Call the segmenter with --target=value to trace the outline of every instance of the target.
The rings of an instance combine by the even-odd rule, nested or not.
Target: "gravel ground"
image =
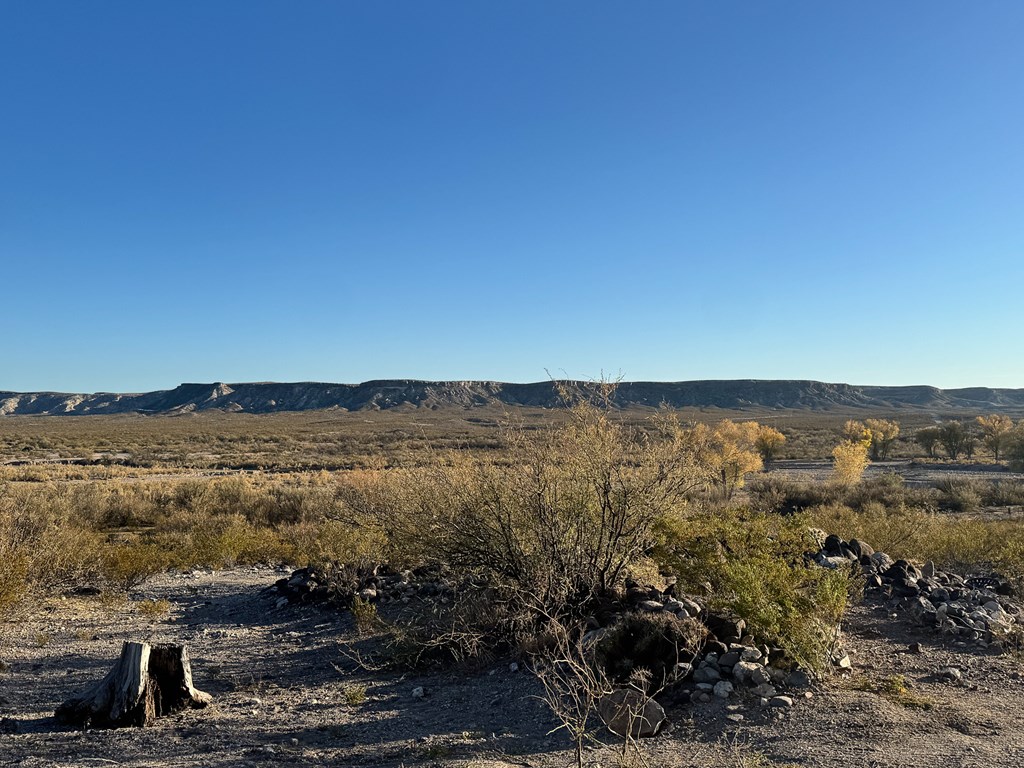
[[[540,688],[528,671],[510,671],[508,658],[480,667],[420,675],[368,670],[355,662],[353,651],[371,652],[374,640],[359,639],[348,617],[292,606],[276,609],[274,596],[263,591],[282,575],[269,567],[163,576],[150,584],[128,604],[112,605],[95,597],[70,597],[43,604],[5,638],[7,670],[0,675],[0,766],[151,766],[220,768],[248,766],[529,766],[547,768],[566,765],[572,760],[564,733],[547,733],[556,725],[538,696]],[[901,766],[1002,766],[1017,768],[1024,763],[1024,669],[1018,657],[964,647],[893,618],[885,605],[868,603],[852,610],[845,637],[853,660],[852,677],[834,678],[786,711],[762,709],[754,699],[670,708],[668,729],[643,743],[650,766]],[[127,639],[188,643],[197,687],[214,695],[214,706],[162,719],[152,728],[84,731],[60,727],[51,716],[58,703],[103,676]],[[890,675],[904,675],[917,707],[863,689]],[[139,610],[140,598],[168,600],[171,613],[153,620]],[[618,765],[614,748],[588,750],[588,765]],[[935,672],[950,665],[963,670],[962,683],[941,682]],[[922,643],[921,654],[907,650],[912,642]],[[423,686],[426,696],[414,699],[413,688]],[[366,700],[348,704],[365,687]],[[729,722],[728,715],[743,714],[743,722]]]

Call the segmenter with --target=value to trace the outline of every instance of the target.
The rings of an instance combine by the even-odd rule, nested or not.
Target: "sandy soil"
[[[572,757],[564,734],[547,734],[556,724],[537,697],[540,687],[528,671],[510,671],[508,659],[496,660],[485,668],[410,675],[361,669],[347,649],[368,649],[373,640],[359,640],[349,617],[297,606],[275,607],[275,597],[265,591],[281,574],[266,567],[165,576],[145,587],[137,598],[167,599],[172,606],[169,616],[149,620],[135,602],[114,607],[95,598],[71,597],[44,604],[5,639],[7,670],[0,674],[0,766],[153,766],[221,768],[248,766],[526,766],[545,768],[567,765]],[[787,711],[762,709],[754,699],[669,708],[670,727],[644,744],[651,766],[921,766],[1021,766],[1024,762],[1024,667],[1018,657],[962,647],[891,616],[887,605],[858,605],[848,621],[847,642],[854,664],[852,678],[835,678]],[[151,728],[83,731],[59,727],[51,717],[57,704],[105,674],[126,639],[186,642],[191,651],[197,686],[215,696],[213,708],[170,716]],[[859,688],[893,674],[904,675],[914,695],[933,708],[911,708]],[[616,766],[615,749],[598,747],[587,753],[591,765]],[[963,683],[940,682],[935,672],[948,665],[964,670]],[[346,704],[346,693],[365,685],[367,697],[362,704]],[[908,644],[921,641],[923,653],[909,653]],[[424,699],[412,698],[417,685],[426,690]],[[727,721],[727,714],[743,714],[740,724]]]

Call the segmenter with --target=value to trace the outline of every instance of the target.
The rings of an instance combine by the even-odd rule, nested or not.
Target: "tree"
[[[955,460],[966,450],[968,442],[968,431],[963,422],[957,421],[943,423],[938,429],[939,433],[939,441],[942,445],[950,459]]]
[[[999,461],[1001,452],[1007,442],[1013,426],[1012,420],[1004,414],[995,414],[987,416],[977,416],[976,421],[981,433],[981,438],[986,447],[993,453],[995,460]]]
[[[940,427],[935,426],[919,429],[914,435],[915,441],[924,448],[929,458],[935,458],[935,452],[936,446],[940,443],[941,433]]]
[[[869,436],[871,459],[875,461],[887,459],[892,446],[900,432],[899,422],[881,419],[866,419],[865,428]]]
[[[777,456],[779,451],[786,440],[785,436],[778,430],[769,426],[760,426],[757,435],[755,446],[759,452],[763,461],[768,462],[773,461]]]
[[[1015,471],[1024,471],[1024,420],[1020,420],[1011,432],[1007,435],[1004,448],[1006,457],[1009,461],[1010,468]]]
[[[847,420],[843,427],[843,438],[848,442],[853,442],[870,441],[870,432],[863,422],[855,420]]]
[[[859,481],[869,463],[868,452],[870,441],[866,440],[853,441],[845,440],[834,448],[832,452],[833,460],[833,479],[837,484],[845,486],[851,485]]]
[[[736,489],[743,486],[747,474],[761,470],[763,466],[761,455],[756,446],[761,427],[758,423],[753,421],[737,423],[730,420],[722,420],[710,433],[708,441],[710,461],[723,498],[727,499],[731,498]]]

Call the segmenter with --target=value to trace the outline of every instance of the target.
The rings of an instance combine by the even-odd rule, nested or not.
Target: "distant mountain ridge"
[[[468,408],[492,405],[554,408],[562,405],[555,383],[550,381],[522,384],[482,381],[379,380],[355,384],[312,383],[184,383],[173,389],[142,393],[98,393],[88,394],[0,392],[0,415],[91,415],[137,413],[173,415],[212,410],[253,413],[335,409],[352,411],[401,407],[430,408]],[[997,411],[1024,409],[1024,389],[965,388],[945,390],[928,386],[861,386],[797,380],[704,380],[679,382],[620,382],[612,398],[618,407],[712,407],[726,409],[783,409],[824,411],[846,409],[888,409]]]

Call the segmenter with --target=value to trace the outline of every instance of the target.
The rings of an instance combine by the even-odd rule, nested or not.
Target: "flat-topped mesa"
[[[401,407],[438,409],[483,407],[487,406],[557,408],[564,405],[557,382],[507,383],[492,381],[432,381],[401,379],[348,384],[310,382],[184,383],[172,389],[143,393],[102,393],[89,394],[42,392],[28,393],[0,392],[0,415],[93,415],[133,413],[170,415],[206,411],[261,413],[316,410],[382,410]],[[613,392],[611,404],[624,408],[712,408],[736,410],[916,410],[937,413],[1010,411],[1024,413],[1024,389],[997,389],[980,387],[944,390],[927,386],[864,386],[803,380],[758,380],[750,379],[671,382],[621,382]],[[586,382],[573,383],[583,389],[594,386]]]

